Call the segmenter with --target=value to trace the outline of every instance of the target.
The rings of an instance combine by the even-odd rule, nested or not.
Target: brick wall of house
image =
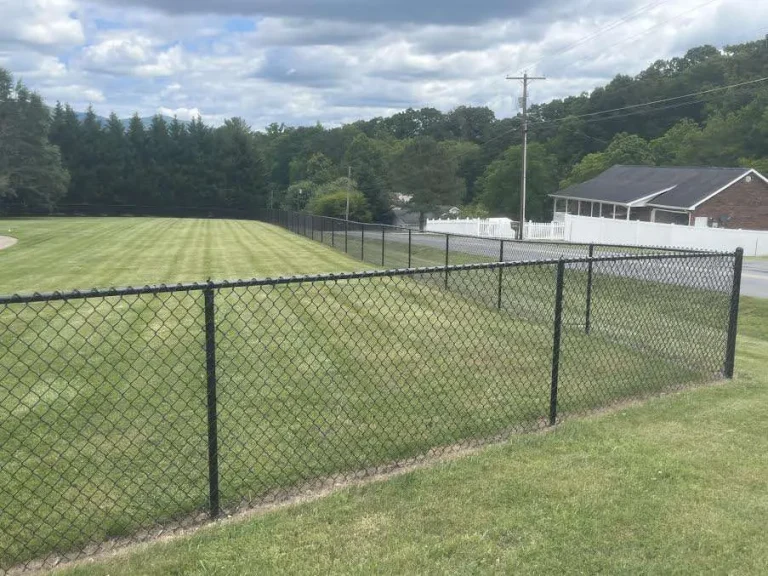
[[[757,176],[752,175],[752,182],[747,182],[743,179],[701,205],[693,212],[692,223],[695,217],[708,217],[717,222],[719,227],[739,229],[768,230],[768,184]],[[724,222],[719,219],[724,215],[730,216],[730,220]]]

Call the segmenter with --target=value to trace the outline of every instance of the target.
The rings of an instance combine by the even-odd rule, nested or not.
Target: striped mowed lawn
[[[218,291],[216,298],[221,486],[224,505],[235,505],[308,480],[408,458],[433,448],[504,433],[521,425],[536,426],[547,415],[552,345],[553,267],[525,267],[503,276],[504,312],[494,309],[498,272],[487,270],[452,274],[453,291],[442,290],[442,277],[391,278]],[[0,471],[0,531],[7,536],[0,545],[0,568],[53,552],[63,552],[205,510],[207,496],[206,389],[202,296],[201,292],[6,306],[0,313],[0,459],[7,464]],[[2,221],[21,242],[0,256],[0,293],[44,290],[339,271],[370,267],[320,245],[265,224],[241,221],[118,218],[112,219],[41,219]],[[561,369],[563,410],[577,411],[615,399],[703,379],[701,371],[649,355],[642,346],[621,344],[610,331],[588,337],[580,330],[567,331]],[[620,310],[633,317],[621,290],[596,308],[596,325],[605,324]],[[714,329],[696,325],[680,314],[677,333],[693,339]],[[575,271],[566,298],[579,311],[583,302],[580,273]],[[654,326],[646,303],[635,303],[637,321]]]

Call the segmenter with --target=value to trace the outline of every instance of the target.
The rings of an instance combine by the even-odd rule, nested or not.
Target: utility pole
[[[351,164],[348,168],[348,179],[349,181],[347,185],[346,198],[346,214],[345,218],[347,222],[349,219],[350,197],[350,190],[349,190],[351,183],[352,173],[352,169]]]
[[[534,80],[545,80],[545,77],[532,77],[527,75],[527,70],[522,77],[513,77],[507,76],[507,80],[521,80],[523,83],[523,95],[521,99],[522,115],[522,165],[521,184],[519,224],[519,232],[518,236],[520,240],[524,240],[524,228],[526,216],[526,200],[527,178],[527,146],[528,124],[527,110],[528,100],[528,83]]]

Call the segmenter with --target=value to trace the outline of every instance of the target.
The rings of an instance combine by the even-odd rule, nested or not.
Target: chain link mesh
[[[538,262],[499,262],[413,270],[388,270],[362,273],[0,298],[0,557],[0,570],[41,567],[110,547],[122,538],[141,539],[202,521],[219,509],[228,513],[461,448],[496,440],[621,401],[722,378],[727,372],[730,337],[734,332],[735,255],[647,252],[634,255]],[[318,241],[358,256],[377,266],[407,267],[446,238],[385,227],[341,223],[288,214],[279,216]],[[457,241],[449,256],[508,260],[522,256],[515,243]],[[541,257],[537,244],[523,245]]]

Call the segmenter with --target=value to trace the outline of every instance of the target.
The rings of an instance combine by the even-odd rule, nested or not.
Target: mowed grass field
[[[721,385],[682,392],[585,419],[568,421],[551,433],[518,436],[474,455],[365,486],[345,489],[318,501],[296,505],[228,525],[207,527],[195,535],[164,543],[143,545],[129,553],[60,571],[68,576],[317,574],[617,574],[727,574],[764,575],[768,564],[768,541],[765,536],[768,499],[768,300],[742,299],[736,380]]]
[[[540,426],[549,412],[554,266],[507,269],[501,277],[502,309],[497,311],[498,270],[451,273],[447,292],[443,274],[220,290],[216,295],[221,495],[225,506],[237,507],[314,479],[361,470],[422,454],[432,448],[454,445]],[[0,567],[136,532],[159,523],[187,518],[205,509],[207,497],[206,389],[202,295],[198,292],[8,306],[0,312],[0,459],[6,463],[0,471]],[[372,267],[285,231],[252,221],[129,219],[18,219],[0,223],[21,241],[0,255],[1,293],[15,292],[342,271]],[[584,273],[573,269],[566,280],[566,327],[561,364],[560,411],[571,413],[716,377],[723,357],[712,358],[724,339],[723,294],[668,286],[642,291],[635,279],[608,277],[595,281],[594,331],[589,337],[578,324],[584,311]]]
[[[331,250],[318,250],[315,245],[285,230],[257,222],[228,220],[137,218],[38,218],[0,220],[0,234],[19,238],[18,245],[0,252],[0,294],[23,293],[42,291],[199,281],[209,279],[231,279],[359,270],[370,267]]]

